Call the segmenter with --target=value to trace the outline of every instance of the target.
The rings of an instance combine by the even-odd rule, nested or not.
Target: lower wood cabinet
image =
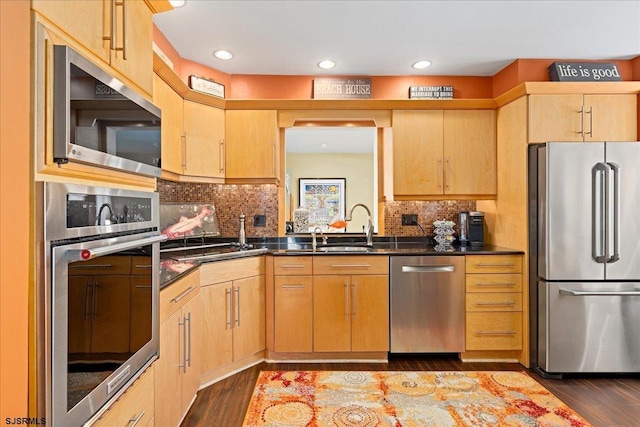
[[[201,338],[201,352],[202,356],[201,383],[205,384],[234,369],[234,363],[238,363],[238,367],[247,366],[242,362],[256,356],[258,361],[264,356],[265,342],[265,268],[264,257],[250,257],[233,260],[206,263],[201,266],[201,295],[203,307]]]
[[[160,344],[159,357],[155,364],[155,426],[178,426],[192,403],[200,386],[200,356],[199,352],[200,326],[202,319],[199,281],[200,282],[199,270],[195,271],[167,287],[160,292]]]
[[[522,260],[522,255],[474,255],[465,257],[466,263],[466,351],[520,350],[523,348],[523,327]]]
[[[97,427],[136,426],[150,426],[154,425],[154,378],[155,364],[151,364],[142,374],[120,397],[117,401],[112,404],[92,426]]]

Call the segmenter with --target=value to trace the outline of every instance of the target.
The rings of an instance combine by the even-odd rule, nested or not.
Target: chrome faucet
[[[327,245],[327,236],[324,235],[322,231],[319,227],[315,227],[313,231],[312,232],[312,248],[315,253],[317,246],[316,234],[316,230],[320,232],[323,241],[323,245]]]
[[[369,247],[373,245],[372,240],[373,231],[371,211],[367,206],[361,203],[353,205],[345,217],[345,221],[352,221],[352,214],[355,208],[359,206],[363,207],[366,211],[368,216],[367,223],[364,232],[366,236],[366,243]]]

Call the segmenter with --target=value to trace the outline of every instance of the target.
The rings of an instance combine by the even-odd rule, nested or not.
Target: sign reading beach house
[[[356,78],[352,79],[338,78],[318,78],[313,80],[313,99],[366,99],[371,98],[372,88],[370,78]]]
[[[409,99],[453,99],[453,86],[410,86],[409,91]]]
[[[555,62],[548,67],[550,81],[570,81],[574,82],[595,81],[622,81],[616,64],[612,63],[603,63]]]

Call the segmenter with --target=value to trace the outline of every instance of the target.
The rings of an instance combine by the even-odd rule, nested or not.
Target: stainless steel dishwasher
[[[390,256],[390,347],[392,353],[433,353],[464,352],[465,346],[465,256],[441,256]]]

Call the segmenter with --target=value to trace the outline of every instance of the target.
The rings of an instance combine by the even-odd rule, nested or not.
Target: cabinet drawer
[[[466,313],[466,350],[518,350],[522,349],[522,313],[518,312],[507,313],[507,312],[492,313],[482,312]]]
[[[131,274],[137,276],[151,276],[152,262],[152,257],[140,256],[131,256]]]
[[[174,313],[189,301],[193,296],[197,295],[200,289],[200,278],[199,269],[196,270],[167,287],[160,292],[160,322],[162,322]]]
[[[383,274],[387,275],[389,271],[389,258],[386,256],[364,255],[360,256],[325,256],[322,255],[313,257],[313,275],[334,274]]]
[[[137,420],[136,425],[145,426],[154,418],[154,364],[147,369],[93,425],[95,427],[127,426],[131,425]]]
[[[522,311],[522,293],[470,293],[466,295],[466,312],[475,312],[498,311],[502,312],[513,311],[515,312]]]
[[[69,266],[69,275],[73,276],[80,275],[129,275],[131,270],[131,256],[102,256],[86,261],[74,263]]]
[[[312,275],[312,256],[283,256],[281,257],[274,257],[274,275]]]
[[[522,292],[522,274],[466,274],[466,292]]]
[[[226,282],[243,278],[260,275],[265,273],[265,260],[264,256],[256,256],[237,259],[213,262],[205,263],[200,266],[200,282],[202,286],[218,283]]]
[[[522,255],[469,255],[465,257],[465,267],[466,273],[522,273]]]

